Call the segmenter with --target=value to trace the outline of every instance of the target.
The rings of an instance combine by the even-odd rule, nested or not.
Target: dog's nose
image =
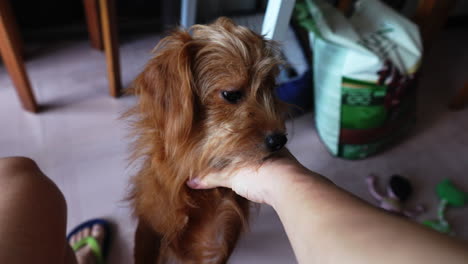
[[[280,133],[269,134],[265,139],[265,143],[269,151],[274,152],[279,150],[286,144],[287,140],[286,134]]]

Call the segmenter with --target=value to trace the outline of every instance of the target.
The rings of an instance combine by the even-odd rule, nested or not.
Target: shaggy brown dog
[[[225,263],[233,250],[240,233],[246,227],[250,203],[230,190],[219,188],[211,190],[191,190],[185,185],[188,179],[203,175],[209,171],[230,168],[247,163],[259,164],[274,152],[282,148],[286,142],[282,105],[274,96],[275,78],[282,62],[279,50],[274,44],[248,29],[237,25],[227,18],[221,18],[211,25],[196,25],[191,28],[191,33],[180,29],[161,41],[155,49],[155,55],[135,81],[133,89],[139,97],[138,104],[126,115],[131,118],[135,140],[132,159],[140,162],[140,168],[132,183],[133,187],[131,198],[139,221],[135,239],[135,263]]]

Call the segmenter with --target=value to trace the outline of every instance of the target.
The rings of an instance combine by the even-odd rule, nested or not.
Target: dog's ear
[[[136,79],[132,88],[134,93],[139,96],[138,111],[141,119],[139,124],[145,124],[146,128],[146,133],[158,133],[156,137],[163,141],[154,143],[159,144],[163,144],[166,155],[171,156],[175,155],[180,147],[187,141],[191,132],[193,126],[195,105],[194,98],[194,86],[191,69],[191,57],[190,46],[191,36],[185,31],[179,30],[160,41],[154,50],[155,55],[146,66],[144,70]]]

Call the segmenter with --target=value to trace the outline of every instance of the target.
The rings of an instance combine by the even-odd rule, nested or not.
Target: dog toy
[[[427,220],[422,223],[429,227],[442,233],[448,234],[453,233],[450,225],[444,216],[448,206],[456,207],[460,207],[465,206],[468,202],[468,194],[464,192],[455,186],[451,180],[445,179],[436,186],[436,193],[440,200],[437,212],[437,219],[433,220]]]
[[[390,178],[386,188],[386,193],[379,191],[377,187],[377,177],[372,174],[366,178],[366,182],[368,186],[369,191],[374,198],[378,201],[381,208],[393,213],[405,216],[413,219],[425,211],[425,208],[421,205],[416,206],[414,209],[405,209],[404,204],[409,198],[413,191],[411,184],[408,179],[399,175],[392,175]]]

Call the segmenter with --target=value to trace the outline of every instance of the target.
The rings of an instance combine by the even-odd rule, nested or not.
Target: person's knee
[[[10,186],[9,188],[21,187],[26,184],[29,185],[35,185],[44,183],[48,183],[44,179],[46,176],[43,175],[35,161],[29,158],[23,157],[10,157],[6,158],[0,158],[0,187]]]
[[[9,243],[4,243],[5,248],[0,254],[0,263],[4,259],[12,259],[14,263],[32,263],[33,259],[37,263],[60,263],[56,260],[62,260],[64,256],[66,228],[66,204],[63,195],[54,183],[42,173],[38,166],[32,159],[16,157],[0,159],[0,236]],[[31,261],[14,261],[25,258]],[[23,252],[25,256],[20,256],[17,252]]]
[[[0,158],[0,189],[6,188],[13,193],[22,193],[22,195],[41,200],[43,199],[54,203],[65,205],[64,197],[56,185],[42,173],[37,164],[32,159],[24,157],[9,157],[9,158]]]
[[[32,174],[41,173],[36,163],[32,159],[24,157],[8,157],[6,158],[0,158],[0,180],[6,178],[14,177],[18,175],[28,175]]]

